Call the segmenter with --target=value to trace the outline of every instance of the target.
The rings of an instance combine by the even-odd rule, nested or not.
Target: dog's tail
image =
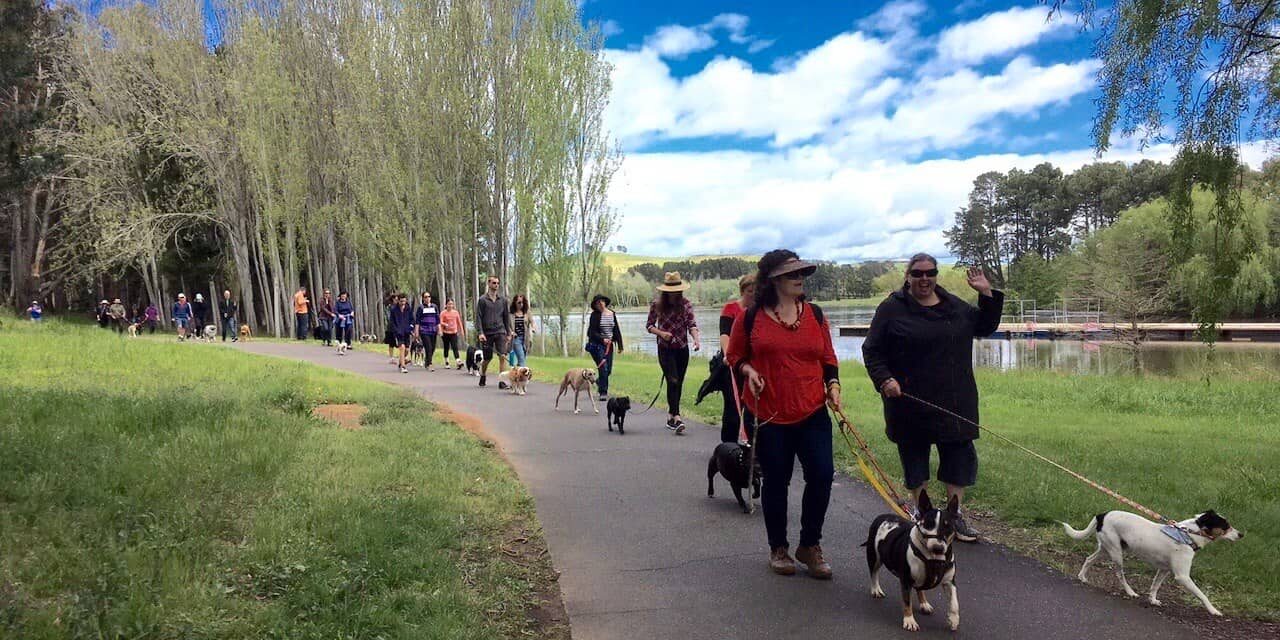
[[[1077,540],[1083,540],[1096,533],[1100,528],[1102,518],[1104,514],[1100,514],[1089,521],[1089,524],[1082,530],[1076,530],[1068,524],[1064,522],[1060,522],[1066,533],[1070,537]]]

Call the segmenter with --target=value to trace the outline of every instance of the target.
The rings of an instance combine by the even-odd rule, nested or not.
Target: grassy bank
[[[98,329],[51,322],[38,326],[8,321],[0,332],[0,553],[0,636],[16,638],[508,638],[539,630],[526,609],[550,574],[537,550],[516,563],[504,551],[523,551],[522,538],[541,546],[530,498],[501,459],[485,443],[437,417],[430,406],[407,392],[322,368],[248,355],[215,346],[118,337]],[[310,416],[318,403],[358,403],[368,408],[358,428],[352,430]]]
[[[1189,380],[1158,378],[1072,376],[1048,372],[979,370],[983,424],[1164,514],[1180,519],[1213,507],[1240,529],[1258,533],[1238,543],[1220,543],[1198,555],[1193,577],[1219,608],[1231,614],[1280,620],[1280,557],[1268,552],[1268,532],[1280,530],[1280,481],[1274,471],[1280,460],[1280,400],[1273,381],[1240,379]],[[999,521],[989,523],[995,536],[1073,574],[1093,546],[1068,540],[1054,522],[1065,519],[1081,527],[1094,513],[1122,507],[1094,490],[988,436],[977,441],[982,466],[979,485],[971,490],[968,502],[972,511],[994,513]],[[882,405],[858,363],[842,364],[846,413],[872,442],[876,454],[892,474],[898,469],[896,449],[883,434]],[[648,403],[655,393],[660,374],[653,359],[629,355],[616,360],[611,391]],[[693,405],[696,388],[706,376],[706,363],[694,361],[684,391],[684,413],[717,423],[721,407],[718,395]],[[591,365],[588,359],[530,358],[543,380],[555,380],[568,367]],[[1130,580],[1139,591],[1145,590],[1150,572],[1131,563]],[[1165,601],[1191,598],[1180,586],[1167,585],[1161,595]],[[849,472],[852,461],[842,440],[836,439],[838,463]],[[1094,579],[1106,582],[1109,570],[1097,568]],[[665,395],[655,410],[660,417]]]

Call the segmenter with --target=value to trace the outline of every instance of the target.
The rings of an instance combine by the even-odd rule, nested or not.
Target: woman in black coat
[[[965,488],[976,483],[978,462],[973,440],[979,438],[978,427],[903,396],[907,393],[978,423],[978,393],[972,365],[973,338],[990,336],[999,327],[1004,293],[992,289],[981,269],[969,268],[967,284],[980,294],[976,308],[937,285],[937,260],[926,254],[916,254],[907,265],[907,277],[902,290],[894,292],[879,305],[862,348],[868,375],[883,399],[887,435],[898,447],[906,485],[917,501],[928,480],[930,449],[937,446],[940,462],[937,479],[946,485],[948,495],[962,500]],[[978,536],[961,516],[956,522],[957,539],[974,542]]]

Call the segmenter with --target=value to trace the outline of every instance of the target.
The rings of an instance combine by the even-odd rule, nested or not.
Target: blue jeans
[[[830,498],[834,469],[831,419],[824,407],[799,423],[793,424],[765,424],[756,436],[762,477],[761,501],[770,549],[788,546],[787,533],[787,513],[788,489],[796,459],[800,459],[805,483],[802,498],[799,546],[811,546],[819,543]],[[743,418],[753,425],[756,418],[747,412]]]
[[[599,395],[607,395],[609,387],[609,377],[611,373],[614,356],[614,349],[608,349],[607,355],[605,345],[600,343],[587,343],[584,348],[592,357],[594,362],[598,365],[597,370],[597,387]]]
[[[230,317],[228,318],[224,318],[222,322],[222,341],[226,341],[230,337],[234,340],[238,339],[236,329],[236,322],[234,317]]]
[[[517,335],[512,342],[509,356],[509,364],[512,366],[527,366],[527,358],[525,345],[523,337]]]
[[[307,314],[295,314],[295,338],[298,340],[305,340],[309,323]]]

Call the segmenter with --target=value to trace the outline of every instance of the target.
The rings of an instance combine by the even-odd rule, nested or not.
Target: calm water
[[[974,366],[1002,369],[1034,368],[1086,374],[1122,373],[1132,371],[1132,355],[1103,343],[1068,340],[1026,340],[983,339],[975,342]],[[1202,369],[1206,349],[1198,343],[1154,342],[1144,346],[1144,366],[1148,372],[1167,375],[1194,374]],[[1242,370],[1280,372],[1280,344],[1221,343],[1217,351],[1218,360]],[[834,344],[840,360],[862,361],[862,337],[841,337],[837,335],[837,326],[869,322],[873,311],[864,309],[823,309],[832,326]],[[656,353],[656,338],[643,330],[647,315],[639,312],[619,312],[618,317],[628,350],[652,354]],[[711,357],[718,347],[717,341],[719,309],[702,309],[695,312],[704,334],[704,349],[694,356]],[[578,336],[581,329],[582,316],[570,317],[569,336]],[[555,318],[549,318],[550,328],[554,329]],[[571,349],[577,338],[570,337]]]

